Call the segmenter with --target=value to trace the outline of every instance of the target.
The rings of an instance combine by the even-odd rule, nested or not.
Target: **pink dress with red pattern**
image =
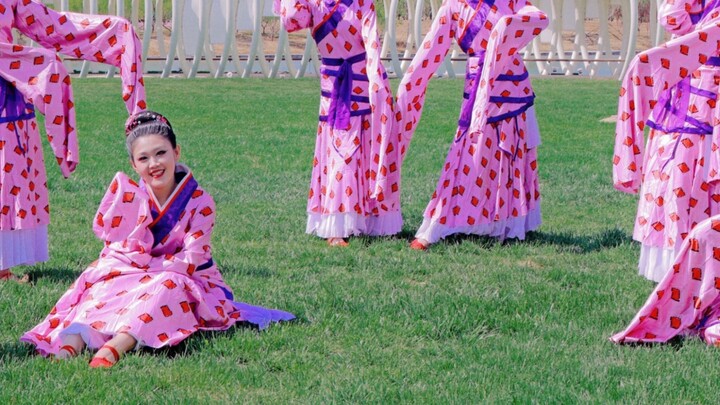
[[[38,1],[0,0],[0,268],[6,268],[25,263],[47,260],[47,226],[49,222],[49,198],[40,135],[35,115],[36,110],[46,116],[45,127],[52,150],[63,174],[66,178],[73,172],[79,160],[74,104],[70,78],[56,54],[58,52],[74,57],[111,64],[120,67],[123,85],[122,94],[129,113],[145,110],[145,95],[141,72],[141,45],[130,23],[117,17],[54,12]],[[12,28],[35,40],[43,48],[29,47],[13,44]]]
[[[639,267],[639,274],[658,282],[673,262],[682,241],[696,224],[712,216],[720,214],[720,189],[717,182],[719,169],[717,153],[719,128],[717,118],[720,112],[717,101],[720,90],[720,60],[714,38],[720,35],[719,0],[677,0],[664,2],[659,11],[660,24],[676,36],[667,43],[644,52],[635,57],[623,81],[619,99],[613,172],[615,188],[630,193],[640,192],[640,196],[633,237],[642,244]],[[645,126],[651,127],[646,146],[643,134]]]
[[[390,235],[399,232],[402,226],[399,195],[401,151],[392,130],[394,102],[385,70],[380,60],[380,47],[377,34],[375,9],[372,0],[274,0],[274,9],[289,32],[310,28],[322,59],[320,113],[307,209],[308,217],[306,232],[326,238],[364,234],[371,235]]]
[[[233,301],[233,293],[225,283],[214,262],[210,243],[215,216],[215,206],[212,197],[199,186],[188,169],[180,164],[176,175],[178,185],[164,206],[159,205],[143,183],[139,185],[122,173],[115,176],[100,205],[93,226],[94,233],[106,243],[98,259],[85,270],[60,299],[43,321],[22,336],[20,340],[33,344],[42,355],[57,354],[62,344],[62,336],[79,333],[90,348],[98,348],[117,334],[124,332],[136,338],[140,345],[156,348],[177,344],[197,330],[224,330],[239,322],[250,322],[264,329],[270,322],[294,319],[293,315],[282,311],[272,310]]]
[[[517,53],[549,24],[546,15],[524,0],[446,0],[438,11],[432,26],[406,73],[398,91],[399,128],[404,144],[409,142],[420,120],[427,85],[450,48],[453,38],[468,56],[464,94],[458,126],[435,191],[424,213],[424,220],[415,236],[433,243],[449,235],[459,233],[485,235],[501,238],[512,237],[524,239],[526,232],[536,229],[541,222],[537,167],[537,148],[540,138],[532,107],[535,97],[522,57]]]
[[[665,342],[677,336],[698,335],[709,345],[720,346],[720,216],[715,216],[698,223],[681,243],[674,263],[666,269],[664,277],[660,282],[627,328],[622,332],[610,337],[614,343],[646,342]]]

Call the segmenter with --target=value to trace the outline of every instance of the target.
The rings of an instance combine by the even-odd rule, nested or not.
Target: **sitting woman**
[[[93,226],[94,233],[106,243],[99,258],[87,268],[60,299],[45,320],[22,336],[20,340],[33,344],[42,355],[65,359],[78,355],[85,346],[98,350],[90,363],[90,367],[112,367],[123,353],[141,345],[157,348],[178,343],[197,330],[226,330],[238,322],[248,322],[264,329],[272,321],[291,320],[295,316],[286,312],[267,309],[233,301],[233,295],[213,262],[210,241],[214,224],[215,206],[212,197],[199,187],[189,169],[178,162],[180,154],[172,127],[165,117],[149,110],[131,117],[126,129],[126,143],[132,167],[141,178],[139,185],[122,173],[116,174],[99,207]]]
[[[700,336],[708,345],[720,346],[720,216],[714,216],[697,224],[682,243],[673,265],[665,270],[665,275],[626,329],[610,338],[615,343],[625,343],[666,342],[678,336]]]

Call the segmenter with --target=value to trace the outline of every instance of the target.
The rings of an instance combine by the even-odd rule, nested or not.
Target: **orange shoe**
[[[58,362],[72,358],[78,356],[77,350],[71,345],[64,345],[59,350],[57,355],[51,355],[49,358],[54,362]],[[62,355],[63,351],[68,354]]]
[[[428,244],[420,239],[414,239],[410,244],[410,248],[414,250],[425,251],[428,249],[429,244]]]
[[[98,352],[103,349],[108,349],[116,360],[111,361],[106,358],[101,357],[97,357],[97,353],[92,359],[88,365],[92,368],[109,368],[115,365],[120,358],[120,355],[115,348],[107,344],[102,346]]]
[[[8,268],[7,270],[4,270],[0,271],[0,281],[14,281],[21,284],[26,284],[30,282],[30,279],[28,274],[26,274],[21,277],[19,277],[11,272]]]
[[[328,237],[327,242],[329,246],[338,247],[345,247],[349,246],[349,243],[342,238],[329,238]]]

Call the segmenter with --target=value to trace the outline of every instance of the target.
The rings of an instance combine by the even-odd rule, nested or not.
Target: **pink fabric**
[[[145,95],[141,72],[141,50],[140,43],[130,23],[118,17],[98,16],[56,12],[36,1],[0,0],[0,77],[11,83],[38,112],[44,114],[48,139],[63,174],[66,178],[73,172],[79,160],[73,95],[69,76],[56,54],[58,52],[74,57],[111,64],[120,67],[123,85],[122,95],[129,113],[139,112],[145,108]],[[40,136],[36,120],[33,118],[0,123],[0,181],[3,185],[0,191],[0,230],[26,229],[49,223],[49,202]],[[31,38],[45,48],[27,47],[13,44],[12,31],[13,27]]]
[[[697,224],[682,243],[675,262],[655,289],[627,328],[622,332],[610,337],[614,343],[642,342],[666,342],[676,336],[691,335],[700,335],[708,344],[718,346],[720,335],[720,216],[715,216]]]
[[[717,185],[720,168],[717,155],[720,115],[717,100],[720,90],[717,78],[720,67],[712,65],[710,58],[718,56],[716,39],[720,33],[720,19],[718,10],[704,10],[701,0],[676,0],[664,2],[660,8],[659,20],[669,32],[679,35],[665,44],[641,53],[635,57],[622,84],[618,107],[613,173],[614,186],[619,190],[630,193],[640,192],[640,196],[633,237],[645,246],[675,250],[695,224],[720,213],[720,189]],[[705,133],[685,133],[676,127],[686,119],[709,128]],[[677,110],[677,114],[664,116],[657,110],[667,98]],[[648,123],[669,129],[651,129],[645,146],[643,130]],[[700,18],[703,12],[707,13],[696,25],[691,20]],[[665,91],[678,85],[672,94]]]
[[[42,355],[58,354],[63,334],[81,334],[88,345],[93,348],[99,347],[118,333],[125,332],[135,337],[141,344],[157,348],[178,343],[197,330],[225,330],[240,321],[250,321],[264,327],[271,321],[292,319],[292,314],[255,307],[232,301],[232,292],[213,263],[210,241],[215,220],[215,206],[212,197],[199,187],[188,192],[190,198],[185,206],[172,208],[173,201],[167,209],[177,209],[178,219],[168,235],[155,243],[150,227],[153,222],[150,195],[123,173],[117,173],[101,203],[93,225],[94,233],[106,243],[98,259],[87,268],[60,299],[45,320],[23,335],[21,340],[35,345]],[[182,181],[178,188],[187,187],[192,181]],[[184,180],[191,180],[189,171]]]
[[[427,85],[450,48],[454,39],[462,45],[474,29],[480,30],[464,50],[469,54],[465,90],[469,95],[467,100],[463,100],[462,111],[470,111],[468,126],[460,124],[456,132],[435,191],[425,211],[423,224],[417,236],[432,242],[453,233],[473,233],[493,235],[502,238],[510,236],[524,238],[525,233],[540,225],[540,197],[537,174],[537,150],[540,135],[532,130],[537,127],[530,109],[515,102],[491,102],[491,96],[506,99],[523,99],[534,96],[524,63],[518,51],[542,31],[549,23],[545,14],[524,0],[498,0],[489,8],[478,2],[446,0],[438,11],[431,28],[403,78],[398,91],[398,127],[402,151],[410,141],[421,117]],[[489,123],[487,119],[507,115],[507,119]],[[501,75],[517,77],[513,80],[498,80]],[[485,21],[477,20],[486,12]]]
[[[324,59],[322,68],[320,114],[308,201],[308,232],[323,237],[345,237],[356,234],[387,235],[399,232],[402,225],[400,209],[400,149],[392,129],[394,103],[384,68],[380,60],[380,46],[378,38],[374,5],[370,0],[325,1],[317,0],[275,0],[272,6],[289,32],[310,28],[316,37],[319,55]],[[342,68],[326,60],[339,61],[358,57],[364,53],[364,59],[349,66],[353,74],[351,94],[354,98],[350,110],[358,113],[365,110],[366,114],[351,116],[347,127],[333,127],[346,120],[324,119],[336,106],[331,97],[337,81],[337,72]],[[332,32],[322,36],[325,30],[330,31],[329,24],[336,24]]]

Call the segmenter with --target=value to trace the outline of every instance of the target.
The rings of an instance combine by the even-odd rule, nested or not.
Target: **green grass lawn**
[[[543,139],[539,154],[544,224],[527,241],[499,243],[486,238],[456,237],[436,244],[425,254],[407,248],[432,192],[454,132],[462,89],[462,80],[434,80],[429,87],[426,110],[405,161],[403,181],[404,232],[396,238],[351,238],[349,248],[329,248],[322,239],[305,235],[305,206],[315,137],[319,89],[318,80],[146,79],[150,108],[167,114],[178,134],[184,162],[192,168],[199,183],[215,197],[219,216],[214,237],[214,258],[239,300],[294,312],[300,320],[259,331],[239,327],[223,333],[199,333],[172,350],[130,352],[114,369],[103,371],[88,369],[89,354],[58,364],[33,354],[29,346],[17,342],[20,335],[41,320],[72,281],[96,257],[102,245],[91,232],[91,218],[115,171],[131,171],[124,150],[123,124],[126,116],[117,79],[74,80],[82,163],[70,180],[63,180],[51,159],[47,161],[52,206],[51,261],[17,271],[32,273],[35,285],[0,284],[0,402],[248,402],[252,403],[397,402],[552,402],[705,403],[718,401],[712,382],[720,378],[720,352],[695,339],[676,346],[616,347],[606,338],[626,326],[654,286],[635,274],[640,245],[630,240],[637,197],[616,192],[610,184],[614,126],[598,120],[615,113],[618,81],[558,78],[533,80],[538,97],[536,108]]]

